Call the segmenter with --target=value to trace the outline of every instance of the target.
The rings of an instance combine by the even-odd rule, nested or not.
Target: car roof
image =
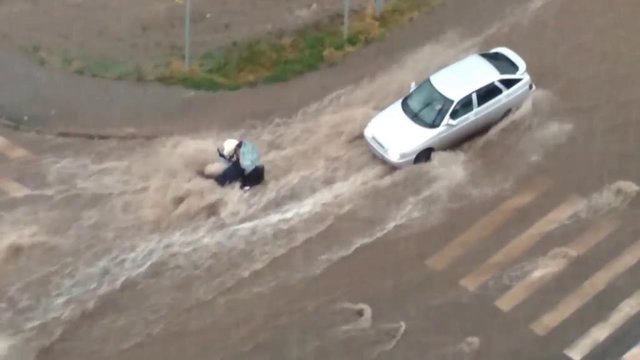
[[[495,67],[478,54],[473,54],[462,59],[442,69],[431,75],[430,79],[434,87],[449,99],[456,101],[469,94],[481,87],[500,78],[501,75]]]

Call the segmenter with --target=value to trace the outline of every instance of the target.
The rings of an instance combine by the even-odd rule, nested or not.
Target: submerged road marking
[[[574,360],[580,360],[595,348],[599,344],[612,334],[614,331],[620,327],[640,311],[640,290],[637,290],[634,294],[622,302],[611,312],[607,318],[593,327],[564,351],[565,354]]]
[[[11,196],[17,197],[27,195],[31,190],[24,186],[18,183],[11,179],[3,177],[0,177],[0,190],[1,190]]]
[[[576,258],[583,255],[587,252],[594,246],[605,238],[620,225],[620,220],[616,215],[602,219],[591,226],[590,226],[577,238],[566,247],[571,254],[567,257],[557,259],[553,259],[551,253],[540,263],[534,271],[498,299],[495,303],[497,307],[506,312],[514,308],[536,291],[554,278],[573,262]]]
[[[508,244],[483,264],[465,277],[460,281],[460,285],[471,291],[475,290],[489,279],[496,273],[508,265],[532,247],[547,233],[558,227],[567,219],[577,211],[583,203],[583,199],[573,194],[564,202],[550,212]]]
[[[456,260],[477,243],[491,235],[497,229],[509,220],[515,213],[518,210],[530,203],[551,186],[551,180],[544,178],[536,179],[536,180],[519,193],[506,200],[491,212],[480,219],[464,232],[438,252],[432,255],[425,263],[430,267],[436,270],[443,270]]]
[[[529,326],[538,335],[543,336],[547,334],[607,286],[613,280],[630,268],[640,260],[640,241],[637,241],[627,248],[617,257],[608,263],[573,292],[567,296],[554,308],[542,316]]]
[[[32,154],[23,148],[16,145],[12,143],[0,135],[0,152],[10,159],[13,160],[24,157],[30,156]]]
[[[640,360],[640,343],[633,347],[626,353],[625,353],[621,359],[622,360]]]

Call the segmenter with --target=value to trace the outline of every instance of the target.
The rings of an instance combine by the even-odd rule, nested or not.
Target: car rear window
[[[503,75],[511,75],[516,74],[518,70],[518,66],[510,59],[502,53],[492,52],[488,52],[486,53],[482,53],[479,55],[489,62]]]

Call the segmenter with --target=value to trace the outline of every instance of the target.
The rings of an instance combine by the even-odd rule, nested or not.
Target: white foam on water
[[[391,333],[390,339],[379,344],[374,347],[372,353],[372,358],[378,358],[382,353],[387,352],[393,349],[398,343],[402,337],[405,332],[407,327],[405,321],[401,321],[397,323],[379,325],[376,329]]]
[[[469,171],[465,163],[466,158],[461,153],[444,153],[434,156],[432,163],[435,180],[429,186],[425,186],[423,191],[403,201],[400,206],[393,211],[388,221],[371,230],[369,234],[355,238],[351,242],[332,252],[328,252],[321,256],[312,273],[318,273],[334,262],[351,254],[359,248],[387,234],[398,225],[420,217],[428,211],[432,214],[428,221],[433,224],[440,220],[447,205],[447,201],[451,192],[459,187],[469,177]]]
[[[624,180],[620,180],[606,186],[599,192],[591,196],[589,200],[585,203],[578,213],[579,218],[593,218],[601,215],[613,209],[620,208],[624,208],[630,201],[634,199],[640,189],[638,185],[631,181]]]
[[[4,359],[7,357],[9,352],[9,348],[13,342],[13,340],[7,336],[3,335],[0,335],[0,359]]]
[[[349,310],[358,313],[358,319],[346,325],[342,325],[337,329],[339,333],[350,332],[360,330],[367,329],[371,327],[373,321],[372,316],[373,313],[371,308],[368,304],[362,303],[355,304],[351,303],[344,303],[337,305],[338,309]]]
[[[466,338],[459,344],[455,346],[455,351],[461,353],[464,359],[466,359],[475,354],[479,350],[481,343],[480,338],[475,336],[471,336]]]
[[[0,360],[31,360],[35,359],[35,355],[33,351],[24,346],[17,337],[4,334],[0,334]]]

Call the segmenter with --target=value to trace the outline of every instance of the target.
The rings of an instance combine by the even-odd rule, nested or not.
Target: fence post
[[[375,11],[376,17],[380,16],[384,8],[384,0],[375,0]]]
[[[344,41],[346,41],[348,36],[349,20],[350,4],[350,0],[344,0],[344,8],[343,29],[343,37]]]
[[[190,55],[191,48],[190,50],[191,32],[191,0],[186,0],[185,7],[185,20],[184,39],[185,43],[184,48],[185,66],[188,70],[190,67]]]

